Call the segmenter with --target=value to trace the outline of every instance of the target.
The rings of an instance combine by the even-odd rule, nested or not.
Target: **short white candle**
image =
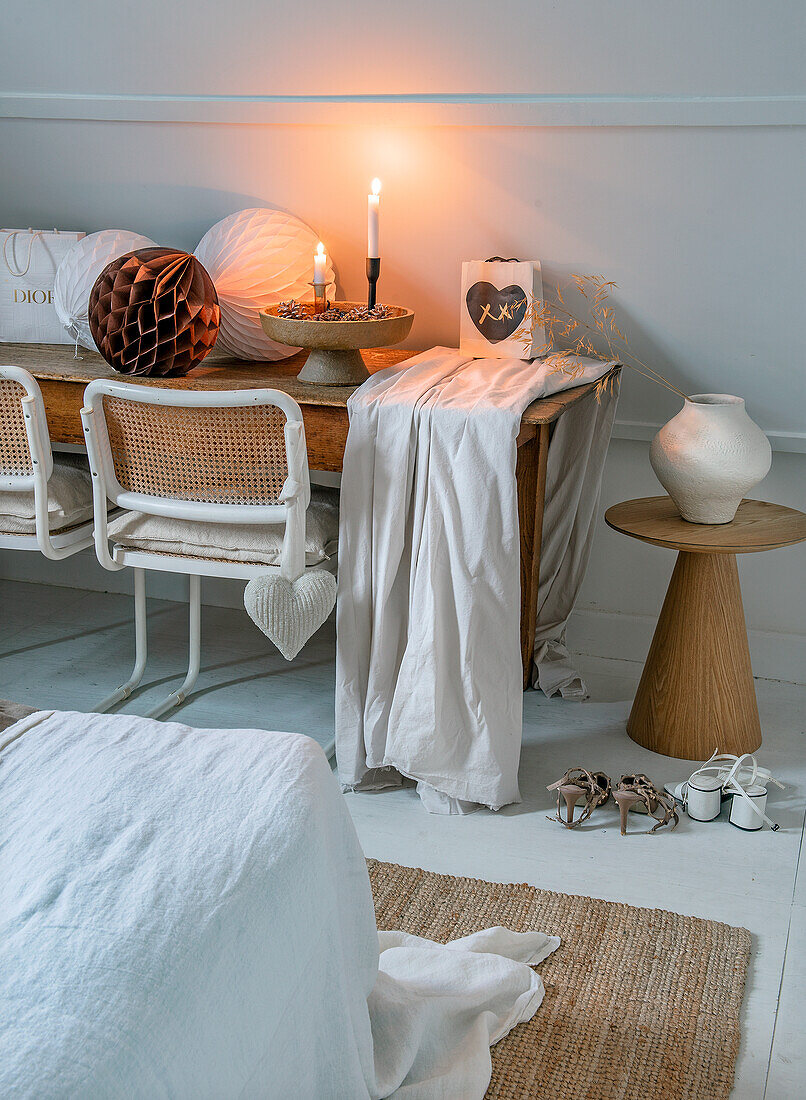
[[[314,270],[313,283],[318,286],[322,286],[326,284],[327,280],[326,274],[327,260],[327,256],[325,252],[324,244],[320,241],[317,246],[317,250],[314,256]]]
[[[367,258],[379,258],[379,208],[381,181],[376,177],[372,182],[372,193],[368,195],[368,243]]]

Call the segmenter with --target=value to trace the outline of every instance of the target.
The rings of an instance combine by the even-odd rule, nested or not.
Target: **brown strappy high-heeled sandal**
[[[640,804],[645,807],[645,812],[655,819],[656,823],[649,832],[653,833],[672,822],[672,830],[677,826],[679,819],[675,800],[664,792],[658,790],[645,774],[636,773],[622,776],[612,794],[620,809],[621,835],[626,835],[627,816],[630,810]]]
[[[604,772],[591,772],[579,766],[568,770],[559,780],[546,787],[550,791],[557,790],[557,816],[548,820],[557,820],[567,828],[575,828],[588,819],[594,810],[607,802],[611,792],[611,780]],[[583,811],[577,820],[573,819],[575,805],[582,798],[586,799]],[[566,802],[566,819],[561,816],[561,797]]]

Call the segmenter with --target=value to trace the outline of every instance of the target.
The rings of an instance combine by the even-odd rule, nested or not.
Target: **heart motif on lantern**
[[[255,624],[276,646],[286,660],[291,661],[329,616],[336,602],[337,584],[334,575],[323,570],[311,570],[292,582],[277,574],[264,575],[249,580],[244,593],[245,609]]]
[[[489,343],[497,343],[510,337],[520,327],[526,314],[527,298],[522,287],[515,285],[510,285],[500,290],[488,281],[480,281],[473,284],[466,292],[466,303],[469,315],[475,326]]]

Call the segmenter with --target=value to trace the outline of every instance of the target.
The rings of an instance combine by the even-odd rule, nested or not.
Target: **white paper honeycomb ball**
[[[237,357],[250,360],[271,361],[288,357],[298,350],[275,342],[264,333],[259,316],[259,310],[291,298],[308,300],[312,298],[313,258],[319,239],[311,228],[294,216],[272,208],[251,208],[228,216],[212,227],[198,244],[195,254],[209,273],[218,294],[221,316],[218,344]],[[328,259],[326,294],[331,298],[335,295],[333,266]]]
[[[53,294],[53,301],[58,317],[71,336],[82,346],[90,350],[95,350],[96,346],[91,334],[88,319],[88,308],[90,293],[97,278],[108,264],[126,253],[148,247],[154,246],[155,242],[145,236],[128,230],[108,229],[88,235],[76,242],[64,256],[56,272]]]

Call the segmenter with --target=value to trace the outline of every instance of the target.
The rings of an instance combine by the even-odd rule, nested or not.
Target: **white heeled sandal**
[[[783,790],[785,785],[773,777],[768,769],[760,768],[753,754],[736,755],[715,753],[683,783],[665,785],[667,792],[683,805],[689,817],[700,822],[714,820],[720,813],[722,799],[732,798],[729,821],[737,827],[749,831],[760,829],[766,822],[774,832],[780,827],[765,814],[767,789],[769,782]]]

